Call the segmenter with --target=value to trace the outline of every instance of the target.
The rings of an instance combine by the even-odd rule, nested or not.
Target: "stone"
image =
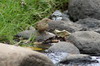
[[[65,21],[69,21],[70,19],[69,20],[68,10],[67,10],[63,12],[59,11],[61,10],[56,10],[49,18],[55,21],[61,21],[61,20]]]
[[[50,38],[55,37],[55,34],[48,32],[42,32],[44,33],[39,33],[41,34],[36,37],[36,41],[41,42],[42,42]]]
[[[7,44],[0,43],[0,66],[54,66],[54,65],[50,59],[48,57],[41,53],[34,51],[33,51],[30,49],[20,47],[11,45],[7,45]]]
[[[68,38],[68,40],[74,44],[80,51],[82,53],[84,53],[92,55],[100,55],[100,34],[96,32],[92,31],[77,31],[79,32],[72,33]]]
[[[100,20],[92,18],[84,18],[86,19],[81,19],[75,23],[80,24],[85,27],[82,28],[85,28],[88,32],[88,30],[93,31],[94,31],[99,28],[100,28]]]
[[[72,62],[76,63],[74,62],[79,63],[87,63],[88,61],[91,62],[89,61],[94,61],[96,60],[92,60],[92,57],[88,55],[84,54],[68,54],[68,56],[64,57],[60,63],[67,63]]]
[[[100,14],[99,16],[100,12],[100,0],[86,0],[88,1],[82,0],[70,0],[69,3],[68,11],[70,18],[74,21],[78,21],[76,20],[83,19],[89,17],[97,19],[100,19]]]
[[[59,42],[57,43],[52,43],[53,45],[46,51],[51,52],[63,52],[75,54],[80,54],[79,49],[71,43],[69,42]]]
[[[68,11],[69,10],[66,10],[62,13],[65,14],[67,18],[69,18]]]
[[[23,31],[17,34],[15,37],[22,37],[28,39],[34,37],[35,37],[36,41],[41,42],[48,39],[52,37],[55,37],[55,34],[45,31],[46,32],[40,32],[36,30],[27,30]]]
[[[61,31],[64,30],[71,32],[73,32],[83,29],[80,27],[83,27],[79,24],[76,24],[70,21],[70,20],[68,21],[52,21],[48,23],[49,26],[48,31],[52,32],[56,29]]]
[[[29,27],[31,28],[29,30],[25,30],[23,31],[18,33],[15,37],[22,37],[27,39],[31,37],[36,36],[38,35],[38,31],[33,27]]]
[[[50,19],[57,21],[62,20],[62,12],[61,14],[60,10],[56,10],[50,17]]]

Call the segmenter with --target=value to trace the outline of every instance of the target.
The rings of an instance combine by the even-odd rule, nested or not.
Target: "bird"
[[[36,23],[36,27],[35,25],[36,30],[40,31],[38,32],[43,32],[47,30],[49,26],[48,23],[49,22],[52,20],[48,18],[45,18]]]

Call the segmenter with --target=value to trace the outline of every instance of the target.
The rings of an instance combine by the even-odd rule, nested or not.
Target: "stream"
[[[63,53],[63,52],[55,52],[55,53],[43,53],[48,56],[55,65],[55,66],[100,66],[100,56],[91,56],[91,59],[90,60],[94,62],[88,62],[87,58],[86,61],[80,62],[80,61],[77,62],[77,60],[75,60],[75,62],[70,61],[69,63],[66,63],[68,60],[65,61],[65,63],[60,63],[62,60],[63,59],[68,56],[68,53]],[[96,61],[95,60],[96,60]],[[94,61],[95,61],[95,62]]]
[[[77,63],[71,62],[68,64],[59,64],[55,66],[100,66],[100,57],[93,56],[92,58],[97,60],[99,62],[93,63],[95,62],[91,63]]]

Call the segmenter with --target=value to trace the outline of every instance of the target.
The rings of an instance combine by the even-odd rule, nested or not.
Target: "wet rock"
[[[4,44],[0,43],[0,66],[54,66],[54,65],[50,60],[50,59],[46,58],[48,57],[44,55],[35,51],[33,51],[29,49],[15,46],[11,45]]]
[[[84,27],[83,26],[84,29],[93,31],[94,29],[94,31],[99,28],[100,28],[100,20],[99,20],[92,18],[84,18],[86,19],[81,19],[75,23],[83,25]]]
[[[75,54],[79,54],[80,53],[77,47],[72,44],[73,43],[67,42],[59,42],[57,43],[52,43],[53,45],[46,51],[51,52],[63,52]]]
[[[93,59],[93,57],[88,55],[82,54],[70,54],[72,55],[68,54],[70,55],[66,56],[67,57],[63,59],[65,60],[62,60],[59,64],[59,66],[99,66],[100,64],[98,60],[97,59]],[[67,63],[68,63],[68,64],[67,65]]]
[[[93,62],[97,62],[94,60],[92,60],[92,57],[88,55],[82,54],[67,54],[69,55],[62,59],[63,60],[59,63],[63,63],[66,64],[70,62],[73,62],[76,63],[74,62],[79,63],[84,63]]]
[[[80,31],[78,32],[73,33],[69,36],[68,40],[72,42],[80,51],[82,53],[84,53],[92,55],[100,55],[100,34],[96,32],[92,31]]]
[[[82,0],[70,0],[69,3],[68,12],[71,18],[75,21],[80,20],[78,19],[83,19],[89,17],[93,18],[100,19],[100,15],[97,14],[100,14],[100,0],[86,0],[88,1]]]
[[[60,30],[65,30],[70,32],[74,32],[82,29],[82,26],[80,24],[76,24],[70,21],[52,21],[48,23],[49,25],[48,31],[53,32],[55,29]]]

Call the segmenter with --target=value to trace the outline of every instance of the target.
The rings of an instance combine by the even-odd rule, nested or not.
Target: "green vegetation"
[[[53,12],[58,9],[63,9],[65,5],[68,1],[69,0],[0,0],[0,42],[7,42],[12,44],[14,43],[13,38],[13,36],[17,34],[17,33],[26,29],[30,26],[32,26],[30,25],[34,26],[34,23],[45,17],[48,17]],[[66,6],[65,8],[67,8]]]

